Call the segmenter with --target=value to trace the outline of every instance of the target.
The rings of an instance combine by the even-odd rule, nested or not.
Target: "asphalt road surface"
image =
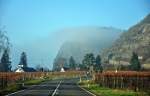
[[[44,82],[38,85],[35,85],[31,86],[28,88],[24,90],[19,91],[8,95],[6,96],[95,96],[91,94],[85,90],[79,87],[77,84],[78,79],[61,79],[59,80],[53,80]]]

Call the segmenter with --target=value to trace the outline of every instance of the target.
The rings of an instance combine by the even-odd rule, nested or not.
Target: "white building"
[[[18,64],[18,66],[16,70],[14,71],[17,72],[34,72],[37,71],[33,68],[29,67],[24,67],[24,65]]]
[[[65,72],[65,69],[62,67],[60,71],[61,72]]]

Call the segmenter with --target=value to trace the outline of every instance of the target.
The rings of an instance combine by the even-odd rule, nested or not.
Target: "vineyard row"
[[[101,86],[106,87],[112,88],[125,89],[132,89],[136,91],[143,90],[149,90],[150,88],[150,72],[143,72],[127,71],[121,71],[119,72],[110,71],[106,72],[100,73],[95,74],[95,82]]]

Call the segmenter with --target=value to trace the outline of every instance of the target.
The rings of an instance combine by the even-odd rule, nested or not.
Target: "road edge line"
[[[80,86],[77,84],[77,86],[86,92],[94,96],[98,96],[93,93]]]
[[[18,91],[11,93],[7,95],[4,96],[8,96],[21,92],[26,90],[21,90],[19,91]]]
[[[25,89],[21,90],[20,90],[6,95],[4,96],[9,96],[14,94],[27,90]],[[35,86],[37,85],[31,85],[30,88]]]

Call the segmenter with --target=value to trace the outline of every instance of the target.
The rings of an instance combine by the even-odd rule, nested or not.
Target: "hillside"
[[[90,53],[94,53],[96,55],[100,53],[102,49],[109,47],[119,36],[123,31],[121,30],[110,27],[87,27],[81,28],[75,28],[67,30],[65,31],[68,31],[64,33],[71,32],[73,32],[73,37],[72,35],[71,39],[65,41],[60,48],[56,57],[53,64],[53,69],[56,70],[63,66],[68,67],[68,61],[71,55],[72,56],[73,56],[77,64],[79,64],[81,63],[83,58],[85,54]]]
[[[119,39],[117,39],[111,47],[106,49],[107,50],[104,50],[102,54],[104,61],[108,60],[109,59],[115,60],[116,61],[120,59],[121,60],[126,62],[130,62],[129,61],[131,57],[132,52],[136,52],[139,56],[139,60],[140,59],[142,64],[150,64],[150,13],[149,15],[145,17],[142,21],[128,29],[127,32],[125,32],[121,35]],[[108,58],[109,57],[111,58]]]

